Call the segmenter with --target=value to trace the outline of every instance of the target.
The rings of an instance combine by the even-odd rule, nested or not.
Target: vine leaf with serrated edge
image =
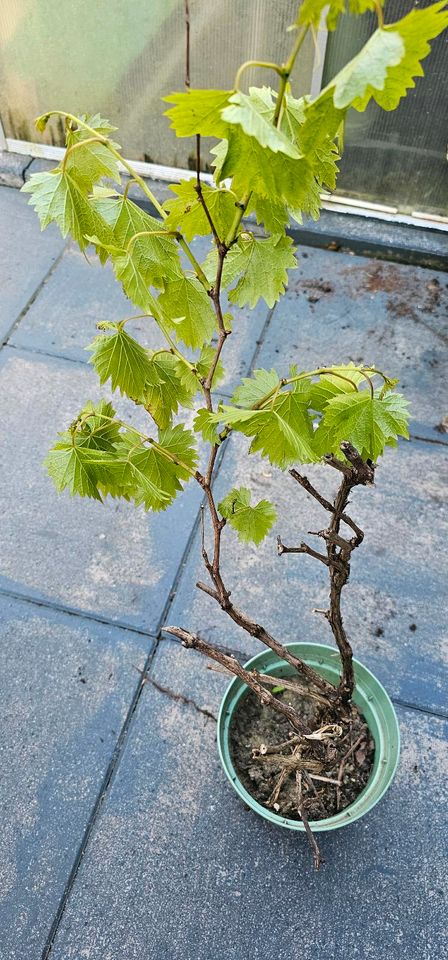
[[[261,500],[255,505],[251,507],[251,494],[249,489],[242,487],[232,489],[218,505],[218,509],[221,514],[237,532],[239,539],[243,542],[253,542],[257,545],[264,539],[277,519],[276,509],[268,500]]]

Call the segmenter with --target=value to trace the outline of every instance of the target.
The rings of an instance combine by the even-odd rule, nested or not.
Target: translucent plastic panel
[[[125,157],[184,167],[189,164],[192,145],[188,140],[176,140],[163,113],[162,95],[183,88],[185,53],[184,0],[40,0],[0,0],[0,114],[7,137],[35,141],[40,138],[33,127],[33,118],[50,108],[63,109],[74,113],[99,111],[117,125]],[[296,13],[296,4],[290,0],[190,0],[191,24],[191,86],[232,87],[237,66],[245,59],[284,59],[292,44],[292,34],[285,31]],[[314,52],[311,38],[301,58],[300,73],[301,93],[309,89]],[[246,82],[275,83],[274,73],[259,70],[246,73]],[[54,125],[46,136],[48,142],[61,143],[61,131]]]
[[[338,193],[396,207],[403,212],[423,211],[448,216],[447,122],[448,118],[448,30],[432,43],[432,53],[423,63],[425,77],[416,79],[416,88],[410,91],[397,110],[391,113],[382,111],[376,104],[370,104],[364,113],[350,112],[346,130],[346,142],[338,184]],[[335,34],[329,34],[323,79],[324,85],[357,52],[376,27],[376,18],[368,15],[358,18],[344,17]],[[386,22],[391,23],[408,13],[414,4],[406,0],[385,0]],[[424,0],[414,6],[423,7],[429,6],[428,0]]]

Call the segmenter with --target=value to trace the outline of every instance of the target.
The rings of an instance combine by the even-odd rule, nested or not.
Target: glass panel
[[[338,184],[338,194],[391,205],[406,213],[419,211],[448,216],[447,116],[448,90],[448,31],[432,42],[432,53],[423,63],[426,78],[417,78],[415,90],[410,90],[395,112],[387,113],[372,102],[364,113],[350,112],[347,124],[345,150],[341,163]],[[368,14],[358,18],[344,17],[336,32],[329,35],[325,61],[323,84],[327,83],[349,59],[356,55],[363,44],[376,27],[376,18]],[[386,0],[386,22],[391,23],[408,13],[412,5],[406,0]],[[427,7],[431,0],[424,0],[414,6]]]
[[[57,0],[2,0],[0,7],[0,114],[7,137],[35,141],[40,139],[33,126],[33,119],[50,108],[65,109],[73,113],[100,112],[117,125],[125,157],[183,167],[191,163],[192,143],[187,140],[176,140],[167,119],[162,117],[161,97],[171,91],[183,88],[185,51],[184,4],[182,0]],[[194,87],[232,87],[237,66],[245,59],[284,59],[292,43],[291,35],[285,31],[295,12],[295,4],[287,0],[191,0],[191,82]],[[309,89],[314,53],[311,37],[301,60],[300,74],[303,92]],[[247,72],[246,82],[275,83],[276,77],[270,71]],[[61,134],[54,123],[46,135],[47,143],[62,143]]]

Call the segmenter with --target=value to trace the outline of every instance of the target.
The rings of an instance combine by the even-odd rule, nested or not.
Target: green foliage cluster
[[[166,96],[168,117],[177,137],[213,137],[214,185],[186,179],[170,187],[173,195],[161,206],[121,154],[113,126],[98,115],[77,117],[54,110],[36,121],[41,131],[55,112],[65,118],[67,149],[60,165],[50,172],[35,174],[24,187],[43,227],[56,221],[64,237],[70,234],[82,250],[92,243],[102,263],[109,261],[130,302],[160,329],[166,346],[156,352],[145,349],[126,329],[128,317],[117,323],[103,322],[88,349],[99,380],[146,411],[155,428],[143,433],[118,418],[111,402],[88,403],[50,451],[46,464],[57,489],[101,500],[106,495],[125,498],[150,510],[164,510],[191,477],[205,483],[199,470],[198,437],[211,446],[213,454],[232,430],[250,438],[250,453],[258,452],[282,470],[296,463],[318,462],[327,453],[340,453],[340,442],[351,441],[365,459],[375,460],[401,436],[407,437],[407,402],[395,391],[396,382],[373,368],[338,366],[306,372],[293,368],[287,376],[260,369],[241,382],[229,403],[216,402],[213,393],[222,376],[221,351],[232,327],[232,315],[221,311],[220,294],[224,290],[229,305],[254,307],[260,298],[271,308],[287,287],[288,271],[297,264],[292,242],[286,231],[290,218],[319,217],[322,189],[334,190],[347,110],[363,111],[372,99],[385,110],[393,110],[422,73],[421,60],[430,52],[429,42],[448,25],[445,0],[424,9],[414,9],[398,23],[384,25],[381,0],[330,0],[327,24],[333,30],[341,14],[377,10],[378,27],[359,54],[338,73],[315,99],[294,97],[288,78],[308,30],[315,28],[326,5],[322,0],[304,0],[293,28],[294,48],[287,64],[273,65],[280,79],[278,92],[266,86],[241,90],[242,66],[231,90],[188,90]],[[275,521],[275,508],[266,500],[251,506],[251,492],[243,487],[231,490],[218,505],[220,517],[234,527],[241,539],[260,543]],[[121,188],[119,161],[155,205],[159,217],[148,215]],[[198,262],[189,245],[196,236],[210,237],[210,250],[203,263]],[[172,419],[193,406],[197,407],[192,429]],[[265,232],[262,237],[243,225],[243,215],[252,213]]]

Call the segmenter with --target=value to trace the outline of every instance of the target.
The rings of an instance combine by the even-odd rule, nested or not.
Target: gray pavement
[[[448,436],[435,429],[447,412],[447,273],[304,247],[286,298],[273,310],[240,311],[229,344],[225,395],[252,366],[303,367],[350,359],[378,364],[399,379],[414,408],[413,439],[387,455],[377,474],[376,488],[356,491],[352,508],[367,536],[354,561],[345,606],[357,655],[386,685],[397,706],[404,748],[397,777],[387,796],[367,817],[345,830],[320,836],[326,863],[316,876],[304,838],[261,822],[241,804],[228,785],[217,758],[214,721],[226,680],[208,670],[202,658],[159,634],[166,621],[201,630],[204,636],[246,656],[256,653],[257,644],[242,633],[194,585],[200,566],[198,531],[199,495],[191,485],[167,513],[149,516],[123,503],[100,504],[57,496],[41,465],[54,434],[89,400],[102,395],[84,349],[99,319],[114,319],[132,312],[108,270],[90,263],[52,229],[40,234],[36,216],[16,189],[0,188],[1,259],[0,369],[2,546],[0,568],[0,807],[2,815],[0,870],[0,960],[189,960],[315,960],[446,960],[446,871],[442,807],[447,783],[446,578]],[[277,558],[271,538],[258,549],[241,546],[230,530],[224,568],[235,585],[234,598],[283,639],[330,640],[321,621],[310,612],[325,600],[325,579],[308,558]],[[323,520],[318,508],[295,484],[256,458],[248,460],[232,438],[224,454],[217,481],[220,490],[245,481],[261,497],[273,497],[283,518],[277,529],[290,543]],[[144,667],[156,682],[193,702],[176,700],[140,679]],[[150,347],[159,344],[152,329],[136,329]],[[332,476],[316,468],[320,483],[331,492]]]

